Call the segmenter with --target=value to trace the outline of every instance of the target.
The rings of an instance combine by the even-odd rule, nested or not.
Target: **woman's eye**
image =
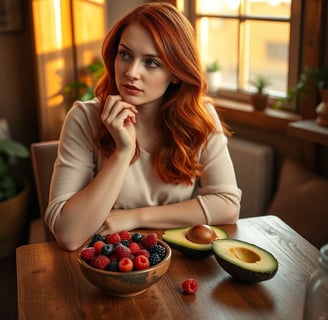
[[[119,51],[119,56],[120,56],[122,60],[126,60],[130,59],[130,54],[128,52],[124,51]]]
[[[160,64],[157,60],[151,59],[147,59],[145,62],[145,64],[149,67],[153,68],[161,66],[160,65]]]

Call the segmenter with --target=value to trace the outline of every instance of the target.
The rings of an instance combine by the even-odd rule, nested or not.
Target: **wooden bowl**
[[[97,269],[91,266],[80,257],[80,252],[78,259],[81,271],[88,281],[105,292],[110,295],[122,297],[129,297],[141,294],[158,281],[168,270],[171,260],[171,248],[163,241],[158,239],[158,243],[162,245],[166,250],[166,255],[162,261],[156,265],[144,270],[127,272],[116,272]]]

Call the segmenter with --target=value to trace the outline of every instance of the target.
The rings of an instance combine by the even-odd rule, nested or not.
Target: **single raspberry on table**
[[[93,247],[88,247],[81,250],[81,257],[83,260],[88,262],[89,261],[95,256],[95,248]]]
[[[103,269],[107,269],[106,268],[110,262],[110,260],[107,256],[103,255],[98,255],[95,260],[94,263],[94,267],[100,269],[105,270]]]
[[[118,267],[119,271],[124,272],[129,272],[133,270],[133,263],[131,259],[126,257],[126,258],[121,259],[118,264]]]
[[[150,265],[149,260],[146,256],[142,255],[138,255],[140,256],[136,256],[133,262],[135,271],[136,270],[143,270],[149,268]]]
[[[121,244],[117,244],[119,245],[115,246],[115,254],[117,255],[118,259],[120,259],[125,258],[130,256],[131,252],[131,250],[127,247]]]
[[[182,287],[185,293],[189,295],[195,294],[198,288],[198,284],[196,280],[191,278],[190,279],[186,279],[182,284]]]
[[[141,244],[145,247],[151,247],[156,245],[158,240],[158,237],[156,233],[151,233],[144,235],[141,241]]]
[[[95,254],[97,255],[101,254],[102,249],[105,244],[105,242],[101,241],[96,241],[93,245],[93,246],[95,249]]]

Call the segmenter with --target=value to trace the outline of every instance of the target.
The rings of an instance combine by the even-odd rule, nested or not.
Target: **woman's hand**
[[[138,208],[134,209],[125,210],[121,209],[112,209],[110,213],[100,228],[98,229],[97,233],[100,233],[104,235],[115,232],[118,232],[122,230],[132,230],[141,227],[140,222],[140,218],[138,214]]]
[[[108,96],[105,102],[104,108],[101,117],[103,123],[112,136],[116,144],[117,150],[122,150],[127,148],[131,148],[135,149],[136,145],[136,132],[134,124],[136,123],[136,115],[138,111],[136,107],[122,100],[122,96],[116,95],[114,96]]]

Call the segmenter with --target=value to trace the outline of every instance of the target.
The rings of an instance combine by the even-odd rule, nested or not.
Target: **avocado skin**
[[[274,256],[269,252],[264,249],[259,247],[255,245],[241,240],[233,239],[225,239],[221,240],[217,240],[212,243],[213,251],[215,257],[217,261],[225,271],[231,275],[235,279],[245,283],[255,283],[268,280],[274,277],[278,269],[278,262]],[[234,242],[234,246],[241,246],[245,245],[247,249],[251,246],[254,249],[256,253],[261,254],[259,253],[265,254],[266,257],[269,257],[272,262],[274,267],[267,271],[258,271],[244,268],[236,263],[229,262],[215,250],[214,246],[216,241],[230,242]]]
[[[277,268],[274,270],[270,272],[256,272],[244,269],[223,259],[216,255],[215,256],[215,257],[218,262],[224,270],[228,273],[235,279],[241,282],[248,283],[255,283],[265,281],[270,279],[273,278],[277,271]]]
[[[172,232],[183,233],[181,234],[185,237],[186,233],[192,227],[183,227],[181,228],[177,228],[164,231],[162,238],[165,242],[169,244],[171,248],[179,251],[183,253],[187,256],[194,259],[201,259],[213,255],[213,251],[211,243],[207,244],[201,245],[201,248],[193,248],[188,246],[189,240],[185,238],[185,240],[185,244],[177,244],[175,239],[172,236]],[[220,228],[215,226],[211,226],[216,232],[220,239],[224,239],[228,238],[228,233]],[[166,232],[169,231],[170,235]]]

